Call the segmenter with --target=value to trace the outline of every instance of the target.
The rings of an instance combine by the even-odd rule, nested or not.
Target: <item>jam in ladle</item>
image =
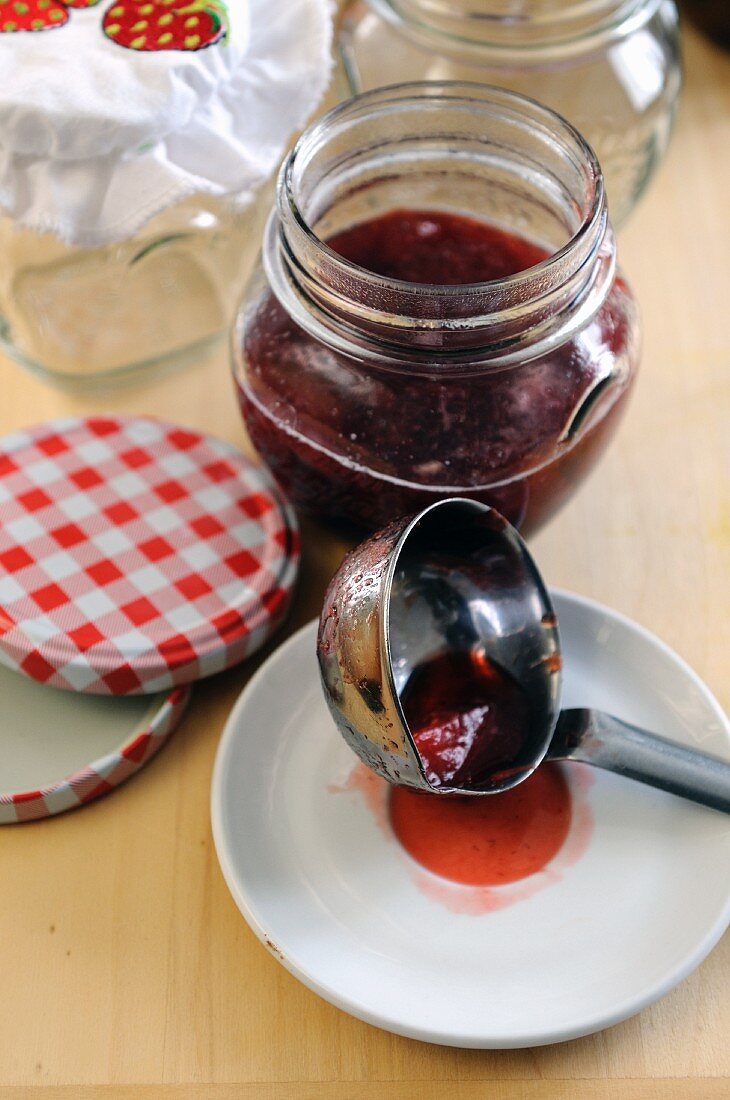
[[[730,765],[592,709],[560,710],[562,660],[558,624],[548,591],[522,538],[500,514],[475,500],[452,498],[433,504],[414,517],[392,523],[347,556],[330,584],[320,620],[318,658],[327,702],[343,737],[370,768],[392,783],[435,793],[481,796],[507,790],[527,778],[544,759],[571,759],[600,767],[730,813]]]

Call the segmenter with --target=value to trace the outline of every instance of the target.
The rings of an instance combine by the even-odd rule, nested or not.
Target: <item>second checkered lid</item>
[[[0,439],[0,662],[39,681],[74,691],[117,695],[156,692],[215,673],[240,661],[259,647],[282,621],[288,606],[298,566],[298,535],[294,515],[267,473],[225,442],[153,419],[93,417],[53,421]]]

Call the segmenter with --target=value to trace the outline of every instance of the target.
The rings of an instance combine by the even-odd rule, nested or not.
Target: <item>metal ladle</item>
[[[507,790],[527,778],[544,759],[574,760],[594,765],[720,810],[730,813],[730,763],[693,750],[592,709],[560,710],[562,673],[559,628],[550,597],[530,553],[516,530],[496,511],[474,500],[454,498],[435,503],[414,517],[397,521],[371,537],[346,557],[330,584],[321,616],[317,650],[326,699],[341,734],[366,765],[392,783],[440,794],[483,795]],[[404,690],[415,670],[445,653],[480,650],[514,679],[529,703],[531,721],[516,757],[472,788],[430,783],[401,704]]]

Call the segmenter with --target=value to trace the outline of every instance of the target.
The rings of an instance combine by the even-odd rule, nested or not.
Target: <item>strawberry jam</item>
[[[534,773],[510,790],[482,797],[430,794],[403,787],[393,788],[390,795],[390,820],[396,836],[414,859],[433,872],[460,883],[472,885],[500,885],[525,877],[543,868],[562,846],[570,827],[571,808],[569,790],[560,769],[552,765],[541,765]],[[430,785],[476,790],[488,788],[490,779],[517,762],[528,736],[531,716],[529,700],[517,682],[478,648],[465,652],[447,652],[423,663],[412,673],[399,699]]]
[[[530,707],[527,697],[515,680],[477,649],[466,652],[448,652],[420,665],[410,677],[400,697],[400,702],[428,779],[432,786],[445,785],[471,789],[487,786],[494,773],[507,768],[517,760],[526,740],[530,724]]]
[[[328,244],[333,250],[362,267],[384,277],[415,283],[437,285],[460,285],[501,279],[534,266],[546,259],[548,252],[522,238],[493,226],[462,215],[433,211],[394,210],[355,226],[329,239]]]
[[[508,884],[542,870],[559,851],[567,838],[571,823],[571,800],[569,788],[559,765],[547,764],[541,766],[521,784],[507,791],[478,798],[466,796],[444,796],[419,792],[405,787],[394,787],[390,794],[390,819],[395,835],[406,850],[418,863],[436,874],[461,884],[475,886],[495,886]]]
[[[321,322],[312,327],[300,312],[298,324],[266,285],[245,304],[238,378],[241,408],[252,441],[296,505],[310,513],[372,530],[396,515],[411,513],[447,495],[471,496],[497,508],[525,533],[535,529],[564,502],[600,456],[622,413],[636,361],[635,315],[631,296],[622,280],[615,277],[601,306],[561,339],[563,320],[548,316],[556,307],[548,294],[539,323],[533,310],[542,310],[542,299],[531,300],[531,320],[517,338],[525,344],[518,360],[502,367],[493,350],[501,345],[488,316],[483,329],[492,352],[485,358],[479,347],[446,345],[445,340],[461,339],[459,326],[442,332],[436,321],[425,326],[397,316],[386,333],[341,305],[349,288],[341,289],[336,307],[310,303]],[[484,221],[438,210],[397,209],[354,225],[328,239],[329,248],[362,270],[374,273],[372,307],[381,309],[378,278],[393,293],[407,294],[411,319],[418,317],[418,290],[444,287],[444,311],[453,286],[487,286],[543,264],[549,255],[540,245]],[[558,337],[535,351],[534,332],[547,322],[558,325]],[[520,309],[508,313],[509,325],[522,324]],[[440,297],[431,293],[427,307],[438,314]],[[569,315],[573,300],[561,309]]]

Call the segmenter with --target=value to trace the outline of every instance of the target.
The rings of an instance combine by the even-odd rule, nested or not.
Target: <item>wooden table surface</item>
[[[106,799],[61,817],[0,832],[0,1096],[39,1098],[260,1098],[264,1100],[456,1100],[557,1097],[701,1100],[730,1096],[730,1010],[727,994],[730,936],[683,985],[637,1017],[590,1038],[527,1051],[458,1051],[399,1038],[350,1018],[300,985],[260,945],[239,914],[225,886],[213,849],[208,808],[212,764],[223,723],[255,662],[197,686],[188,715],[164,751],[140,774]],[[655,631],[692,664],[725,704],[730,707],[730,167],[730,58],[687,32],[687,82],[674,142],[653,188],[620,240],[620,256],[642,307],[646,339],[640,380],[626,422],[599,470],[554,523],[533,542],[547,580],[601,600]],[[110,411],[156,414],[204,429],[246,446],[223,351],[207,365],[140,387],[83,398],[60,393],[0,361],[0,432],[59,414]],[[308,525],[304,531],[304,571],[288,632],[313,617],[343,547],[334,538]]]

